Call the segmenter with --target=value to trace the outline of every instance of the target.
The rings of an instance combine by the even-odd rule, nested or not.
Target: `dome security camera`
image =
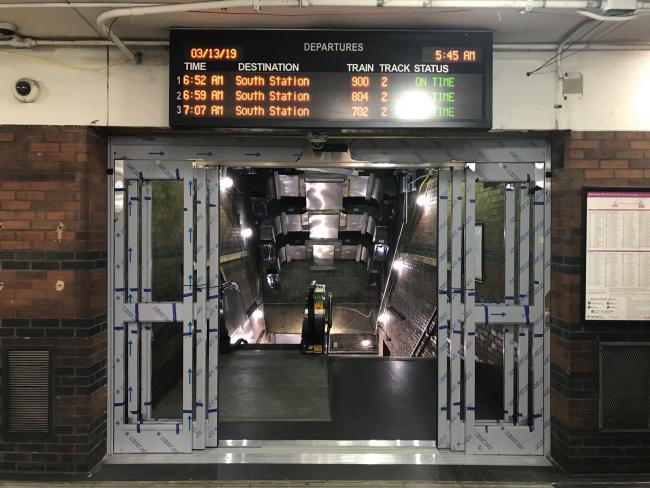
[[[37,81],[27,78],[22,78],[15,82],[14,91],[14,96],[20,101],[24,103],[31,103],[37,100],[40,94],[40,87]]]
[[[0,39],[12,39],[17,32],[17,27],[13,24],[8,22],[0,21]]]

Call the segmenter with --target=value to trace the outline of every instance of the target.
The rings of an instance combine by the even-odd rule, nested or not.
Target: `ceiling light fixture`
[[[429,198],[424,194],[420,195],[419,195],[416,200],[416,204],[420,206],[426,206],[429,202]]]
[[[221,189],[226,190],[230,188],[234,185],[232,178],[225,176],[227,177],[224,177],[220,178],[220,185]]]

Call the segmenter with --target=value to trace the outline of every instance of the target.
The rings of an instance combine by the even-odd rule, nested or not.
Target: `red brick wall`
[[[5,391],[0,388],[0,470],[87,471],[105,454],[106,371],[106,137],[94,129],[79,127],[0,126],[0,280],[4,285],[0,295],[0,352],[15,346],[51,347],[54,358],[53,433],[48,437],[31,436],[17,441],[5,432]],[[56,239],[59,221],[65,225],[62,240]],[[58,292],[54,286],[59,280],[64,282],[64,289]]]
[[[72,127],[24,127],[0,126],[0,267],[0,279],[5,287],[0,293],[0,350],[17,345],[50,346],[55,354],[53,435],[46,439],[35,437],[17,442],[5,434],[5,410],[4,385],[0,384],[0,470],[87,471],[105,453],[106,355],[106,138],[95,129]],[[650,132],[574,132],[557,137],[562,156],[553,161],[552,271],[551,296],[552,334],[551,364],[552,376],[552,456],[571,471],[647,471],[650,464],[650,435],[630,433],[603,433],[598,430],[598,382],[597,359],[598,343],[603,340],[650,340],[650,330],[641,326],[594,326],[580,321],[581,191],[584,186],[650,186]],[[56,226],[60,220],[66,227],[61,243],[57,241]],[[65,281],[65,290],[55,291],[56,280]]]
[[[598,349],[600,341],[650,341],[650,330],[647,326],[595,325],[581,321],[581,279],[582,188],[587,186],[618,187],[633,186],[650,187],[650,132],[572,132],[558,138],[556,149],[562,156],[553,161],[552,182],[552,198],[551,363],[552,456],[566,469],[577,472],[646,472],[650,470],[650,433],[605,433],[598,430]]]

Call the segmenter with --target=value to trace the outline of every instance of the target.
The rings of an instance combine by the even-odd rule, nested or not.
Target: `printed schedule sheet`
[[[586,221],[587,229],[586,242],[585,320],[650,320],[650,192],[620,191],[587,191]]]

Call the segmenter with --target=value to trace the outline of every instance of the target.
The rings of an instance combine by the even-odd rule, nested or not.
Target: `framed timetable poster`
[[[583,240],[582,244],[583,274],[583,305],[582,310],[584,321],[650,321],[650,189],[623,188],[586,188],[583,192]]]

